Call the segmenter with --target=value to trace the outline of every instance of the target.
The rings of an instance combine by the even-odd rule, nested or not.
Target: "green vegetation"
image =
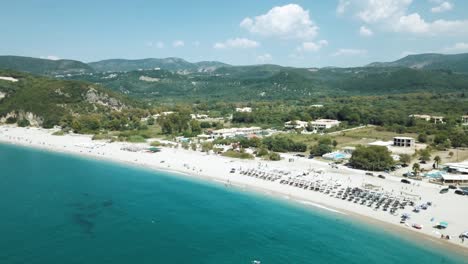
[[[386,147],[376,146],[357,146],[355,151],[354,151],[350,160],[350,164],[355,168],[359,169],[377,171],[381,171],[389,169],[394,163],[389,151]]]
[[[94,71],[90,66],[82,62],[71,60],[52,60],[35,58],[16,56],[0,56],[0,69],[5,69],[17,71],[27,72],[35,74],[45,75],[72,74],[85,73],[89,73]]]
[[[243,159],[254,159],[254,156],[248,153],[247,153],[240,151],[240,152],[232,150],[225,151],[222,155],[227,157]]]

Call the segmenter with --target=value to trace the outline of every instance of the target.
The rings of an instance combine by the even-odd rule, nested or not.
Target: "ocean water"
[[[114,263],[231,263],[240,264],[260,260],[262,264],[285,263],[468,263],[460,256],[405,239],[370,226],[350,221],[338,214],[308,208],[217,184],[193,180],[163,172],[155,172],[117,164],[7,145],[0,145],[0,263]]]

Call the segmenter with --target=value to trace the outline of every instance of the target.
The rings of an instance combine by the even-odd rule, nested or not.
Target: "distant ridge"
[[[468,73],[468,53],[460,54],[450,54],[450,55],[431,53],[425,54],[409,55],[401,59],[391,62],[375,62],[366,66],[369,67],[404,67],[416,69],[435,70],[450,70],[454,72],[464,73]]]
[[[158,68],[170,71],[181,72],[210,72],[222,67],[231,66],[222,62],[212,61],[204,61],[195,63],[191,63],[181,58],[169,57],[171,58],[151,58],[134,60],[122,59],[111,59],[88,63],[95,70],[101,72],[131,71],[142,70],[146,70]]]
[[[70,74],[85,73],[89,73],[94,71],[90,66],[85,63],[79,61],[71,60],[53,60],[36,58],[19,56],[0,56],[0,69],[5,69],[25,72],[42,75],[55,75]]]

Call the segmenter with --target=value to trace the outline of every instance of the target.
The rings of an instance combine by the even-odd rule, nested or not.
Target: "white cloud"
[[[256,59],[257,62],[262,63],[267,63],[272,61],[273,59],[273,58],[271,54],[265,53],[265,54],[257,56]]]
[[[373,35],[373,31],[367,27],[365,26],[361,26],[359,32],[360,35],[365,37],[369,37]]]
[[[297,51],[301,52],[302,51],[311,52],[315,52],[319,51],[323,47],[328,45],[328,41],[324,40],[321,40],[317,42],[303,42],[297,49]]]
[[[39,57],[42,59],[55,60],[60,60],[61,58],[57,56],[53,55],[49,55],[47,56],[43,56]]]
[[[468,20],[446,20],[442,19],[431,21],[426,21],[418,12],[408,13],[408,9],[414,0],[343,0],[338,3],[337,12],[350,13],[357,18],[365,23],[374,25],[381,29],[388,31],[401,32],[415,34],[432,36],[441,35],[453,35],[468,34]],[[434,11],[446,11],[447,8],[454,8],[450,2],[442,0],[429,0],[438,5]]]
[[[341,15],[341,14],[345,13],[346,9],[351,3],[349,0],[340,0],[336,10],[337,13]]]
[[[252,33],[264,36],[278,37],[285,39],[297,38],[300,39],[308,39],[313,38],[316,36],[319,29],[311,19],[309,15],[309,11],[296,4],[289,4],[287,5],[274,7],[265,14],[252,18],[248,17],[243,20],[240,24],[241,27],[246,29]]]
[[[234,39],[229,39],[223,42],[218,42],[214,44],[214,48],[217,49],[236,48],[255,48],[261,45],[257,42],[246,38],[236,38]]]
[[[453,45],[454,46],[446,47],[444,50],[444,52],[451,53],[457,53],[468,52],[468,43],[462,42],[460,42]]]
[[[355,0],[349,1],[357,7],[357,17],[367,23],[372,23],[382,21],[396,16],[400,16],[405,14],[407,9],[412,2],[412,0]]]
[[[165,46],[164,42],[160,41],[159,40],[156,44],[156,47],[160,49],[164,48]]]
[[[180,47],[184,47],[185,45],[184,41],[181,40],[177,40],[173,42],[173,47],[177,48]]]
[[[453,4],[447,1],[445,1],[438,4],[438,5],[432,8],[431,7],[431,12],[434,13],[440,13],[452,10],[453,8]]]
[[[445,20],[441,19],[430,22],[426,22],[418,13],[414,13],[409,15],[400,17],[394,28],[395,32],[405,32],[421,34],[434,35],[446,34],[453,35],[468,34],[468,20]]]
[[[367,50],[359,49],[339,49],[339,50],[332,54],[332,56],[351,56],[362,55],[367,54]]]

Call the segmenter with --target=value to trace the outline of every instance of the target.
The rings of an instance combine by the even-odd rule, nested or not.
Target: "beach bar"
[[[448,174],[444,174],[446,175],[442,175],[441,179],[443,183],[452,184],[458,184],[462,185],[463,184],[468,184],[468,175],[464,175]]]

